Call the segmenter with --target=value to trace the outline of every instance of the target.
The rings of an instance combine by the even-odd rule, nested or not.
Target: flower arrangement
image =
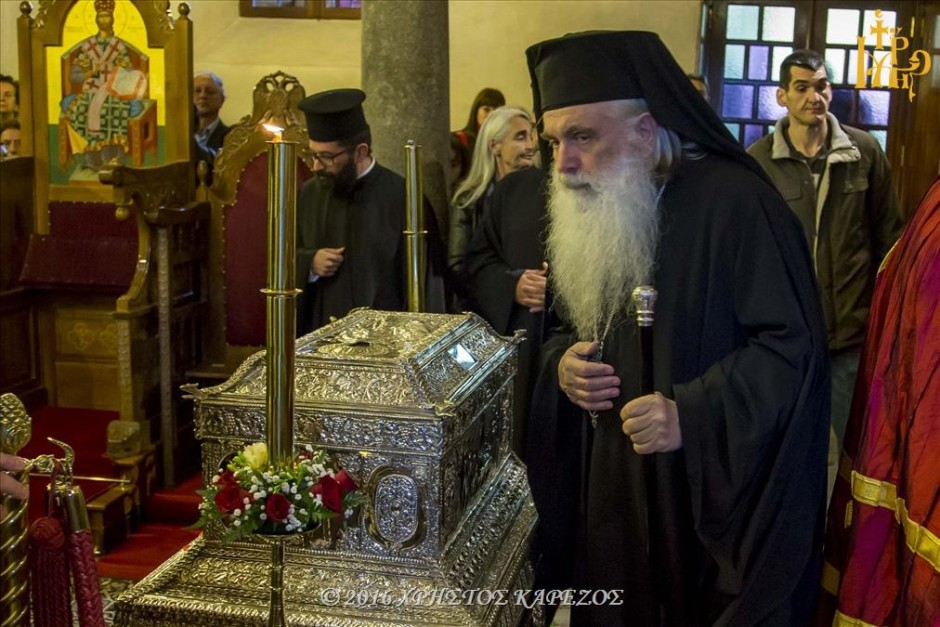
[[[226,528],[222,541],[224,545],[253,533],[272,534],[288,534],[312,529],[322,522],[342,515],[350,517],[354,509],[366,501],[366,496],[358,492],[358,486],[345,470],[336,468],[323,450],[315,450],[309,445],[285,468],[275,469],[269,463],[266,443],[258,442],[247,446],[230,461],[223,472],[213,477],[210,486],[196,492],[204,498],[200,506],[200,520],[192,527],[200,528],[215,520],[222,521]]]

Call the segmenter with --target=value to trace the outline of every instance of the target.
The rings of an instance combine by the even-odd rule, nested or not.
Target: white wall
[[[451,75],[451,128],[458,129],[465,123],[470,103],[481,87],[495,87],[503,91],[509,102],[531,108],[531,94],[523,50],[538,41],[581,30],[657,30],[682,67],[691,72],[696,63],[701,0],[449,0]],[[252,88],[262,76],[280,70],[298,77],[308,93],[332,88],[360,86],[361,78],[361,26],[358,20],[334,20],[239,18],[237,0],[189,0],[194,28],[194,71],[213,70],[223,78],[228,98],[222,113],[224,121],[231,124],[250,113]],[[0,0],[0,72],[17,76],[16,20],[20,13],[18,0]],[[178,1],[171,2],[173,14],[178,15]],[[396,0],[365,0],[388,2]]]
[[[451,65],[451,127],[455,130],[464,126],[473,99],[482,87],[495,87],[504,92],[508,103],[530,108],[532,104],[530,81],[524,54],[526,48],[540,41],[586,30],[649,30],[658,32],[685,71],[693,71],[696,62],[701,3],[697,0],[648,1],[640,0],[449,0]]]

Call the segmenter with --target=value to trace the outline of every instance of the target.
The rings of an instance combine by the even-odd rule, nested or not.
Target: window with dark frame
[[[778,119],[786,115],[786,109],[778,105],[776,99],[780,62],[795,49],[809,46],[823,54],[831,67],[833,95],[830,110],[841,122],[869,131],[886,150],[891,97],[899,97],[886,87],[870,88],[872,77],[867,78],[866,87],[856,88],[858,61],[858,35],[866,33],[864,65],[866,71],[871,67],[876,41],[869,29],[876,24],[875,9],[890,3],[861,0],[854,2],[820,1],[813,2],[747,1],[719,1],[714,3],[707,36],[707,74],[712,87],[713,103],[729,131],[746,147],[772,130]],[[895,27],[897,12],[884,8],[880,15],[884,27]],[[887,84],[887,68],[883,68],[882,84]]]
[[[239,0],[239,16],[244,17],[281,18],[330,19],[361,19],[361,0]]]

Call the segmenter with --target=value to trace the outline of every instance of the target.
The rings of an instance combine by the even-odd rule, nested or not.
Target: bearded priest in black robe
[[[337,89],[312,95],[301,101],[298,107],[305,113],[309,138],[309,152],[315,177],[305,183],[300,192],[297,207],[297,279],[304,292],[298,308],[298,333],[304,334],[347,314],[354,307],[368,307],[381,310],[404,311],[407,307],[405,253],[406,190],[403,177],[379,164],[373,156],[371,133],[361,104],[367,96],[359,89]],[[430,251],[426,257],[436,270],[427,273],[428,310],[443,311],[442,252],[435,244],[440,240],[432,209],[426,205],[424,213]]]
[[[555,303],[571,326],[571,335],[550,340],[552,350],[533,400],[530,440],[540,444],[529,453],[530,478],[543,530],[538,536],[549,563],[563,556],[573,571],[573,589],[607,592],[573,598],[572,625],[805,625],[819,580],[829,420],[826,339],[810,258],[800,225],[762,171],[729,134],[654,33],[594,31],[539,43],[527,51],[538,119],[552,156],[547,254]],[[642,359],[630,292],[646,283],[658,290],[652,333],[653,394],[641,392]],[[567,502],[581,503],[569,525],[557,507]],[[579,486],[577,496],[560,494],[563,485]]]

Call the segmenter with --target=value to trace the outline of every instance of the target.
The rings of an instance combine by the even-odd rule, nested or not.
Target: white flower
[[[250,501],[249,497],[245,497],[244,499],[243,497],[243,503],[247,505],[251,502]]]
[[[302,495],[300,494],[295,494],[294,496],[294,500],[300,500],[302,497]]]
[[[282,484],[281,489],[282,492],[286,493],[290,493],[290,489],[291,487],[290,485],[285,483],[286,484]]]
[[[233,515],[237,517],[238,516],[240,516],[242,512],[241,509],[237,509],[237,508],[233,511]]]
[[[306,444],[304,448],[306,451],[311,452],[313,451],[313,447],[309,444]]]
[[[266,520],[267,518],[267,514],[263,512],[261,514],[260,512],[259,518],[262,520]]]
[[[241,525],[241,521],[239,520],[235,520],[233,524],[236,526],[236,527]]]
[[[242,454],[247,464],[253,469],[260,472],[268,465],[268,453],[266,443],[262,442],[258,442],[247,446],[243,451]]]

